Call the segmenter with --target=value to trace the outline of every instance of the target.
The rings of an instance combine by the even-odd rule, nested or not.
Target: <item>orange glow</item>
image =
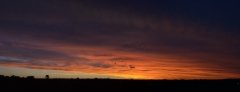
[[[87,46],[80,46],[82,47],[77,46],[61,45],[61,47],[57,47],[54,45],[46,44],[45,49],[53,50],[61,52],[75,57],[84,58],[88,60],[77,60],[79,59],[73,60],[57,60],[57,64],[59,65],[67,63],[69,64],[65,66],[42,66],[34,65],[26,63],[9,63],[5,64],[3,63],[0,65],[11,66],[17,66],[38,69],[57,70],[82,72],[89,73],[103,74],[107,75],[120,77],[134,79],[186,79],[184,78],[190,79],[205,78],[209,79],[214,78],[227,78],[236,77],[240,75],[238,74],[230,73],[220,70],[219,71],[215,70],[213,66],[200,63],[190,63],[195,61],[194,59],[190,59],[182,57],[166,55],[134,52],[117,50],[110,48],[93,47]],[[183,63],[179,63],[179,61],[183,61]]]

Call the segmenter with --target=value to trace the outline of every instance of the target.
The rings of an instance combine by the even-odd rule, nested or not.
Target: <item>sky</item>
[[[46,75],[56,78],[105,78],[136,79],[211,79],[234,78],[239,78],[240,74],[240,11],[240,0],[0,0],[0,75],[9,75],[27,76],[32,75],[40,78]]]

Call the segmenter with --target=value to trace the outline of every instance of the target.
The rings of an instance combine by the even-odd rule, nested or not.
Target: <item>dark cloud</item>
[[[94,67],[107,68],[109,68],[113,65],[107,64],[105,64],[101,62],[97,62],[96,63],[92,63],[88,64]]]
[[[30,44],[14,42],[9,41],[9,42],[4,41],[0,41],[1,44],[0,49],[0,62],[6,64],[6,63],[21,64],[26,64],[36,66],[42,66],[47,67],[45,66],[63,67],[75,64],[77,65],[82,63],[88,61],[88,59],[81,57],[77,57],[73,56],[60,52],[52,50],[46,49],[43,47],[38,46]],[[65,60],[69,60],[67,61],[65,63]]]
[[[34,45],[21,43],[15,42],[14,43],[10,42],[6,42],[0,41],[1,44],[0,49],[1,50],[0,53],[1,56],[13,56],[22,58],[39,59],[50,59],[61,58],[65,59],[63,58],[72,59],[70,58],[74,59],[75,58],[66,54],[55,51],[48,50],[44,49],[41,48],[36,46],[34,48]]]
[[[27,62],[30,61],[28,59],[24,59],[18,58],[8,57],[0,56],[0,62],[4,62],[8,63],[17,62],[17,63],[21,62],[19,63],[24,62],[22,63]]]

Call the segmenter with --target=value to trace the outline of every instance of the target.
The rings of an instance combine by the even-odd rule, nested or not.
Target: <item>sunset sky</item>
[[[26,76],[31,75],[40,78],[47,74],[54,78],[115,78],[126,79],[130,78],[139,79],[210,79],[233,78],[240,78],[240,0],[0,0],[0,75],[9,75]]]

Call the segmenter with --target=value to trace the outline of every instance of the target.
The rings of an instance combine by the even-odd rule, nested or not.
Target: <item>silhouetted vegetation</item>
[[[33,76],[28,76],[25,78],[30,79],[35,79],[35,77]]]
[[[4,78],[5,76],[4,75],[0,75],[0,79]]]
[[[50,78],[48,74],[47,76],[46,74],[45,79],[49,79]]]
[[[13,91],[18,92],[24,92],[29,91],[33,92],[37,91],[44,92],[94,92],[174,92],[187,92],[185,91],[192,92],[240,92],[240,79],[233,79],[211,80],[138,80],[130,79],[126,80],[122,79],[101,79],[97,78],[93,79],[81,79],[77,78],[73,79],[49,79],[49,74],[47,77],[47,75],[41,79],[37,79],[33,76],[29,76],[25,78],[16,76],[6,76],[0,75],[0,82],[1,92],[9,92]],[[2,91],[2,90],[6,90],[7,91]]]

